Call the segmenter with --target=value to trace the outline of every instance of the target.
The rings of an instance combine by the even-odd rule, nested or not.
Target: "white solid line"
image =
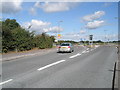
[[[47,68],[60,63],[65,61],[66,60],[62,60],[55,62],[51,64],[45,66],[38,69],[36,70],[40,70],[39,71]]]
[[[69,57],[69,58],[73,58],[78,56],[82,54],[77,53],[79,54],[77,54]]]
[[[9,82],[13,80],[14,79],[10,79],[6,81],[0,83],[0,85],[2,85]]]

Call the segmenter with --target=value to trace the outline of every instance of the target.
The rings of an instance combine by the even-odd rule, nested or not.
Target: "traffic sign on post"
[[[61,34],[58,34],[58,38],[61,38]]]
[[[89,35],[89,40],[92,40],[93,39],[93,35]]]

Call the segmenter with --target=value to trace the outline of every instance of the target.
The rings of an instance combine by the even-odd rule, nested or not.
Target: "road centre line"
[[[78,56],[82,54],[77,53],[79,54],[77,54],[69,57],[69,58],[73,58]]]
[[[86,53],[86,51],[81,52],[84,53]]]
[[[88,50],[89,50],[89,48],[85,49]]]
[[[9,82],[13,80],[14,79],[10,79],[6,81],[0,83],[0,85],[2,85]]]
[[[56,62],[55,62],[51,64],[45,66],[38,69],[36,70],[40,71],[47,68],[52,66],[63,62],[67,60],[61,60]]]
[[[45,66],[38,69],[36,70],[40,71],[47,68],[60,63],[65,61],[67,60],[61,60],[56,62],[55,62],[51,64]],[[78,56],[81,55],[82,55],[82,53],[86,53],[90,51],[86,51],[86,50],[81,53],[81,54],[79,53],[75,55],[69,57],[69,58],[73,58]],[[89,50],[89,48],[86,49]],[[93,50],[94,50],[94,49],[93,48]]]

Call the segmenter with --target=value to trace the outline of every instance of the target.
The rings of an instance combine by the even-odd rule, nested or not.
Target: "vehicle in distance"
[[[70,43],[62,43],[58,48],[58,52],[70,52],[70,53],[74,51],[74,48],[72,44]]]

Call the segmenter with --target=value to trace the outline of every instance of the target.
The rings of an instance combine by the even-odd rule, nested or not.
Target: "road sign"
[[[92,40],[93,39],[93,35],[89,35],[89,40]]]
[[[61,34],[58,34],[58,38],[61,38]]]

